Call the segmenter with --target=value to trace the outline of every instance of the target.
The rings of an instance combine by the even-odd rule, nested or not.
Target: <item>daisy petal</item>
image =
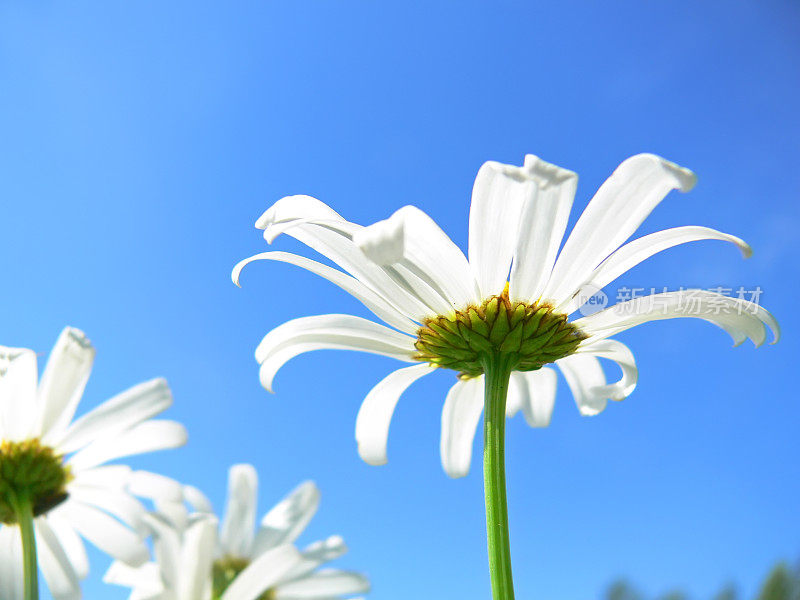
[[[606,407],[608,398],[603,392],[606,386],[606,380],[605,375],[598,359],[594,356],[586,354],[575,354],[558,360],[555,364],[560,368],[572,393],[577,406],[581,414],[585,416],[593,416],[603,411]]]
[[[153,562],[149,562],[137,567],[132,567],[120,561],[115,561],[111,565],[103,578],[104,583],[136,588],[135,593],[146,594],[158,597],[165,590],[161,581],[161,574],[158,565]]]
[[[369,580],[359,573],[331,569],[319,571],[298,580],[281,584],[277,587],[275,596],[277,600],[294,600],[319,598],[370,592],[370,586]]]
[[[76,453],[67,461],[76,471],[97,466],[102,463],[133,455],[182,446],[186,443],[187,435],[185,427],[177,422],[162,420],[152,420],[143,422],[119,435],[110,438],[104,437],[98,440]]]
[[[255,516],[257,498],[258,480],[256,472],[252,465],[244,464],[231,466],[229,472],[228,497],[221,529],[220,542],[223,553],[232,556],[245,557],[249,556],[252,547],[256,515]]]
[[[600,263],[629,238],[649,214],[673,188],[686,192],[693,187],[696,179],[693,173],[660,157],[650,154],[639,154],[624,161],[602,185],[580,217],[565,244],[553,270],[552,276],[542,295],[556,305],[569,301],[588,279],[593,271]]]
[[[177,598],[203,598],[210,591],[212,566],[216,541],[216,519],[205,517],[191,524],[185,533],[180,556],[180,571],[178,575]]]
[[[393,372],[376,385],[369,393],[360,407],[356,423],[356,438],[359,454],[364,461],[372,465],[381,465],[387,463],[387,455],[386,451],[390,422],[397,403],[400,397],[412,383],[423,376],[432,372],[432,367],[426,363],[400,369]]]
[[[89,505],[76,501],[68,501],[60,506],[59,510],[81,535],[98,548],[112,557],[134,566],[140,565],[147,561],[149,554],[147,547],[140,537],[121,523],[106,513]]]
[[[383,266],[402,264],[434,290],[455,309],[478,301],[478,293],[469,263],[461,250],[426,213],[413,206],[405,206],[397,211],[388,219],[364,228],[354,235],[353,240],[370,259]]]
[[[128,485],[132,472],[131,468],[125,465],[104,465],[88,469],[74,472],[74,479],[73,484],[88,487],[96,487],[106,489],[115,489],[122,490]]]
[[[346,221],[323,203],[310,197],[295,196],[280,200],[263,215],[256,226],[263,228],[265,238],[270,243],[278,233],[286,233],[328,258],[374,291],[404,314],[413,318],[426,314],[427,308],[416,296],[414,292],[396,281],[378,265],[371,260],[353,243],[352,238],[362,227]]]
[[[72,420],[88,379],[95,356],[95,351],[86,335],[78,329],[67,327],[61,333],[50,355],[42,376],[39,387],[39,401],[42,412],[41,432],[43,436],[58,437]]]
[[[270,510],[263,518],[253,546],[253,555],[257,555],[281,544],[293,542],[302,532],[316,513],[320,500],[320,493],[313,481],[306,481],[298,486],[279,503]]]
[[[603,395],[612,400],[619,401],[624,399],[632,393],[636,386],[638,378],[638,372],[633,355],[629,348],[617,340],[605,339],[579,348],[579,352],[610,360],[616,363],[622,371],[622,375],[619,381],[599,388],[593,391],[598,394]]]
[[[641,237],[622,246],[612,254],[595,269],[588,283],[584,285],[584,289],[595,291],[601,289],[638,264],[650,257],[664,250],[689,242],[705,240],[716,240],[725,241],[735,244],[740,250],[744,258],[750,257],[752,253],[750,246],[739,238],[710,228],[697,226],[684,226],[661,231]],[[569,313],[579,307],[575,306],[563,311]],[[580,292],[577,297],[583,297]]]
[[[0,525],[0,597],[4,600],[23,600],[25,596],[24,592],[23,563],[20,531],[18,527]]]
[[[186,501],[196,512],[213,514],[213,506],[209,499],[196,487],[186,485],[183,489],[184,497]]]
[[[780,336],[780,330],[777,322],[771,314],[757,304],[706,290],[690,289],[645,296],[617,304],[604,310],[574,321],[575,326],[591,336],[583,345],[590,345],[593,341],[609,337],[634,326],[650,321],[677,318],[699,318],[717,325],[729,333],[737,345],[750,338],[757,347],[766,341],[766,326],[772,331],[774,338],[772,343],[777,342]]]
[[[300,562],[301,557],[298,551],[290,544],[284,544],[265,552],[253,560],[251,564],[238,575],[224,593],[221,600],[256,600],[260,595],[280,582],[284,576]]]
[[[302,558],[301,562],[292,569],[286,576],[287,581],[299,578],[308,574],[315,570],[324,564],[342,556],[347,552],[347,547],[343,539],[339,536],[334,535],[324,540],[315,542],[303,550],[301,554]]]
[[[349,315],[332,314],[299,318],[284,323],[267,334],[256,350],[256,359],[261,365],[260,375],[262,384],[267,390],[272,391],[272,382],[276,373],[288,360],[302,353],[323,349],[336,349],[355,350],[388,356],[404,361],[411,362],[416,351],[413,345],[414,338],[362,318]]]
[[[322,201],[307,195],[293,195],[282,198],[276,202],[260,216],[255,225],[259,229],[263,229],[265,239],[269,244],[289,226],[299,221],[319,220],[338,221],[345,222],[344,218]]]
[[[512,372],[511,377],[508,398],[509,404],[513,401],[522,411],[525,419],[530,427],[547,427],[550,423],[555,401],[557,385],[557,377],[555,371],[548,367],[544,367],[538,370],[527,372]]]
[[[329,281],[354,297],[358,300],[378,317],[388,324],[413,335],[419,326],[389,303],[382,297],[357,279],[334,268],[304,257],[290,253],[277,251],[261,253],[243,260],[234,267],[232,274],[233,281],[238,287],[241,270],[249,263],[259,260],[268,260],[288,263],[305,269]]]
[[[0,439],[6,439],[12,441],[19,441],[36,434],[36,390],[38,374],[36,356],[32,350],[17,348],[0,347]]]
[[[168,519],[158,513],[147,513],[142,520],[152,534],[154,553],[160,569],[160,577],[169,589],[177,586],[182,571],[181,552],[181,539],[178,531]],[[210,517],[215,522],[216,518]]]
[[[74,568],[64,549],[61,545],[58,538],[49,525],[46,519],[37,519],[35,523],[39,564],[51,595],[56,600],[80,600],[81,596],[80,584]]]
[[[80,537],[68,521],[59,517],[57,510],[49,512],[46,519],[48,523],[58,539],[60,544],[69,558],[78,578],[83,579],[87,577],[89,572],[89,564],[88,557],[84,543]]]
[[[166,410],[172,403],[172,396],[165,379],[154,379],[131,388],[109,400],[77,420],[68,428],[61,442],[55,442],[60,452],[69,453],[87,445],[102,436],[113,436]]]
[[[512,300],[531,302],[539,298],[551,274],[558,250],[564,235],[577,186],[577,174],[546,162],[529,154],[525,160],[526,175],[536,184],[532,196],[524,203],[519,228],[519,233],[509,279],[510,287],[509,292]]]
[[[146,471],[136,471],[131,474],[127,489],[134,495],[153,500],[175,502],[182,502],[184,495],[184,487],[178,482],[171,478],[158,474]]]
[[[446,473],[453,478],[458,478],[467,475],[470,467],[474,438],[484,405],[483,377],[466,380],[460,380],[452,386],[447,395],[442,414],[442,425],[440,447],[442,465]]]
[[[474,184],[469,219],[469,260],[483,298],[502,293],[507,280],[517,241],[521,218],[525,205],[535,200],[537,185],[532,172],[537,161],[535,157],[527,156],[523,168],[491,161],[484,163],[478,173]]]
[[[147,511],[143,504],[137,500],[129,493],[117,490],[87,487],[82,487],[78,485],[72,485],[69,489],[69,496],[71,500],[75,500],[98,508],[116,517],[131,528],[136,528],[140,526],[140,519]]]

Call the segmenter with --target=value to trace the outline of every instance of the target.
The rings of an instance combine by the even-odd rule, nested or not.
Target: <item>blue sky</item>
[[[391,429],[388,466],[368,467],[357,456],[353,433],[357,408],[369,388],[396,365],[388,358],[322,351],[295,359],[277,376],[275,396],[260,388],[252,350],[269,329],[293,317],[330,312],[365,313],[362,307],[333,286],[289,266],[261,264],[248,267],[240,290],[230,283],[230,268],[241,258],[267,249],[253,223],[265,208],[285,194],[304,193],[318,197],[352,220],[367,224],[410,202],[426,209],[463,248],[473,175],[485,159],[519,163],[531,152],[581,174],[574,218],[621,159],[650,150],[697,171],[700,183],[689,195],[674,194],[653,213],[641,232],[690,223],[733,232],[752,244],[756,255],[746,262],[728,245],[712,242],[672,249],[624,276],[626,286],[762,287],[762,301],[779,319],[786,337],[775,347],[733,349],[725,333],[696,320],[657,322],[620,335],[637,357],[641,380],[633,396],[595,418],[581,418],[563,385],[550,429],[533,431],[516,419],[508,427],[508,471],[513,553],[518,598],[595,599],[614,577],[625,574],[654,595],[677,585],[704,599],[729,579],[750,592],[773,561],[800,555],[797,374],[800,157],[800,6],[793,2],[550,3],[536,2],[106,2],[9,2],[0,4],[0,161],[2,308],[0,343],[48,351],[64,324],[84,328],[99,350],[83,410],[128,386],[159,374],[168,377],[176,398],[170,413],[191,431],[188,447],[131,461],[202,487],[221,508],[229,464],[250,461],[260,472],[262,512],[302,479],[315,478],[323,492],[322,508],[302,541],[340,532],[352,549],[338,564],[370,573],[376,599],[489,597],[480,469],[455,482],[442,474],[438,454],[440,410],[451,376],[444,374],[416,384],[401,401]],[[125,598],[125,593],[98,583],[108,559],[95,553],[86,597]],[[297,248],[286,239],[276,249]]]

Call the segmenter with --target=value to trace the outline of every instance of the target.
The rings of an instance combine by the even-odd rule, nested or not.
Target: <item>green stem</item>
[[[485,387],[484,431],[484,476],[488,550],[491,581],[494,600],[514,600],[514,595],[511,562],[506,491],[504,450],[506,411],[506,402],[511,370],[510,361],[505,354],[484,357]]]
[[[23,557],[24,587],[24,600],[38,600],[39,596],[37,554],[34,527],[34,513],[32,503],[26,499],[18,499],[14,504],[15,510],[21,533]]]

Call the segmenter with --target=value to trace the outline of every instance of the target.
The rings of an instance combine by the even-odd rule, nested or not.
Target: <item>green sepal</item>
[[[515,327],[508,333],[500,346],[499,350],[502,352],[516,352],[520,350],[523,328],[523,323],[518,322],[516,327]]]
[[[468,311],[468,315],[473,332],[474,331],[486,338],[489,338],[489,327],[480,315],[476,309],[471,307]]]
[[[498,348],[501,344],[510,330],[507,312],[505,303],[501,302],[500,301],[496,317],[492,326],[489,338],[492,343]]]

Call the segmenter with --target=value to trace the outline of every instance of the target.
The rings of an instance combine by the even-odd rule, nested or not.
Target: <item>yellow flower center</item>
[[[483,374],[485,357],[492,355],[503,355],[515,371],[529,371],[538,369],[546,364],[572,354],[587,336],[567,320],[567,315],[555,312],[552,307],[546,304],[511,302],[508,296],[508,285],[501,295],[491,297],[479,306],[470,306],[451,315],[434,317],[426,320],[418,331],[418,338],[414,345],[419,352],[414,358],[437,366],[456,370],[463,379]]]
[[[228,556],[217,560],[213,563],[212,573],[212,600],[219,600],[225,591],[242,571],[250,564],[250,560],[237,557]],[[274,591],[270,589],[260,595],[254,600],[274,600],[275,596]]]
[[[3,441],[0,445],[0,522],[8,525],[17,523],[16,507],[22,502],[30,503],[33,507],[34,516],[41,516],[67,499],[66,486],[71,479],[70,468],[64,465],[62,456],[56,454],[52,448],[41,445],[37,438],[20,442]]]

